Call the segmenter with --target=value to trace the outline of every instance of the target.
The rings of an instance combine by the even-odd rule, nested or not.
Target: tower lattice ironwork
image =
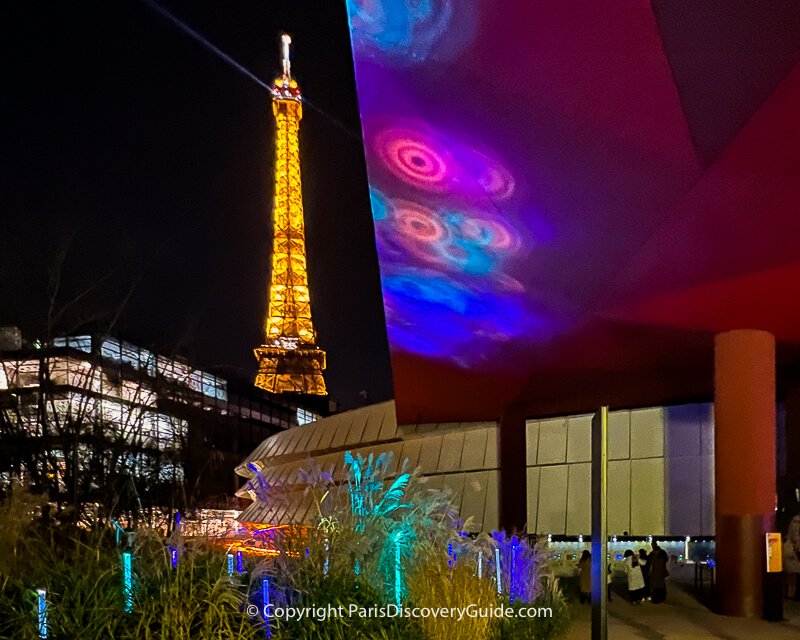
[[[328,394],[322,372],[326,369],[326,353],[316,345],[316,334],[313,326],[307,272],[298,132],[302,113],[301,95],[297,82],[292,78],[289,54],[291,39],[285,33],[281,38],[282,72],[276,79],[273,86],[272,108],[276,121],[275,148],[272,265],[265,343],[253,350],[260,365],[254,385],[274,393],[291,393],[321,395]]]

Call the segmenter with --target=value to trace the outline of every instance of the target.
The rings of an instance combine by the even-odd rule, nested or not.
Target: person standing
[[[650,600],[651,598],[648,555],[645,549],[639,549],[638,561],[640,568],[641,568],[645,585],[644,587],[643,598],[645,600]]]
[[[633,551],[629,549],[624,553],[629,595],[631,603],[635,605],[641,604],[645,585],[642,571],[636,556]]]
[[[668,557],[666,552],[660,548],[657,542],[653,540],[652,545],[652,550],[649,556],[649,579],[652,602],[656,604],[666,601],[666,579],[669,575],[667,569]]]
[[[584,550],[578,563],[579,575],[580,603],[591,602],[591,554],[588,550]]]
[[[788,592],[787,597],[800,601],[800,514],[796,514],[790,523],[783,548],[783,552],[784,578],[786,582]]]

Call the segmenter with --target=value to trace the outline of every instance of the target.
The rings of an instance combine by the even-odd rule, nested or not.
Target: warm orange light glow
[[[316,345],[316,334],[313,328],[306,262],[304,221],[298,136],[302,110],[301,97],[296,81],[290,77],[288,63],[285,58],[284,75],[275,80],[272,105],[276,123],[275,148],[272,267],[268,310],[265,329],[266,343],[254,350],[260,366],[255,385],[274,393],[296,393],[326,395],[326,387],[322,372],[326,367],[325,352]]]

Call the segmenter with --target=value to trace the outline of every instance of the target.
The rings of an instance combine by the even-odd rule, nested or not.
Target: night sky
[[[6,1],[0,9],[2,87],[0,212],[0,324],[19,324],[29,338],[47,326],[48,293],[60,273],[54,331],[107,330],[142,345],[186,356],[194,364],[240,379],[252,379],[256,365],[251,349],[262,340],[269,266],[273,119],[267,93],[155,13],[140,0],[42,2]],[[318,110],[306,107],[300,133],[310,281],[318,342],[328,353],[329,392],[345,406],[359,405],[361,389],[375,402],[392,396],[391,377],[344,2],[238,0],[231,2],[165,0],[162,4],[268,83],[278,72],[278,34],[283,29],[293,35],[296,48],[292,67],[305,95]],[[86,290],[78,304],[67,303]]]

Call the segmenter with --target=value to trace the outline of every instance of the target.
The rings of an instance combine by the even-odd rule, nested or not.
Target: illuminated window
[[[102,342],[100,352],[101,352],[101,356],[112,359],[119,362],[121,358],[121,348],[120,344],[117,340],[107,339]]]
[[[91,350],[91,336],[71,336],[69,337],[63,337],[55,338],[52,343],[54,347],[68,347],[80,350],[90,354]]]
[[[303,425],[311,423],[319,419],[319,416],[312,412],[308,410],[297,407],[297,419],[298,425]]]
[[[188,366],[182,363],[172,359],[160,356],[157,356],[157,365],[158,373],[169,379],[185,384],[190,373],[190,370]]]

